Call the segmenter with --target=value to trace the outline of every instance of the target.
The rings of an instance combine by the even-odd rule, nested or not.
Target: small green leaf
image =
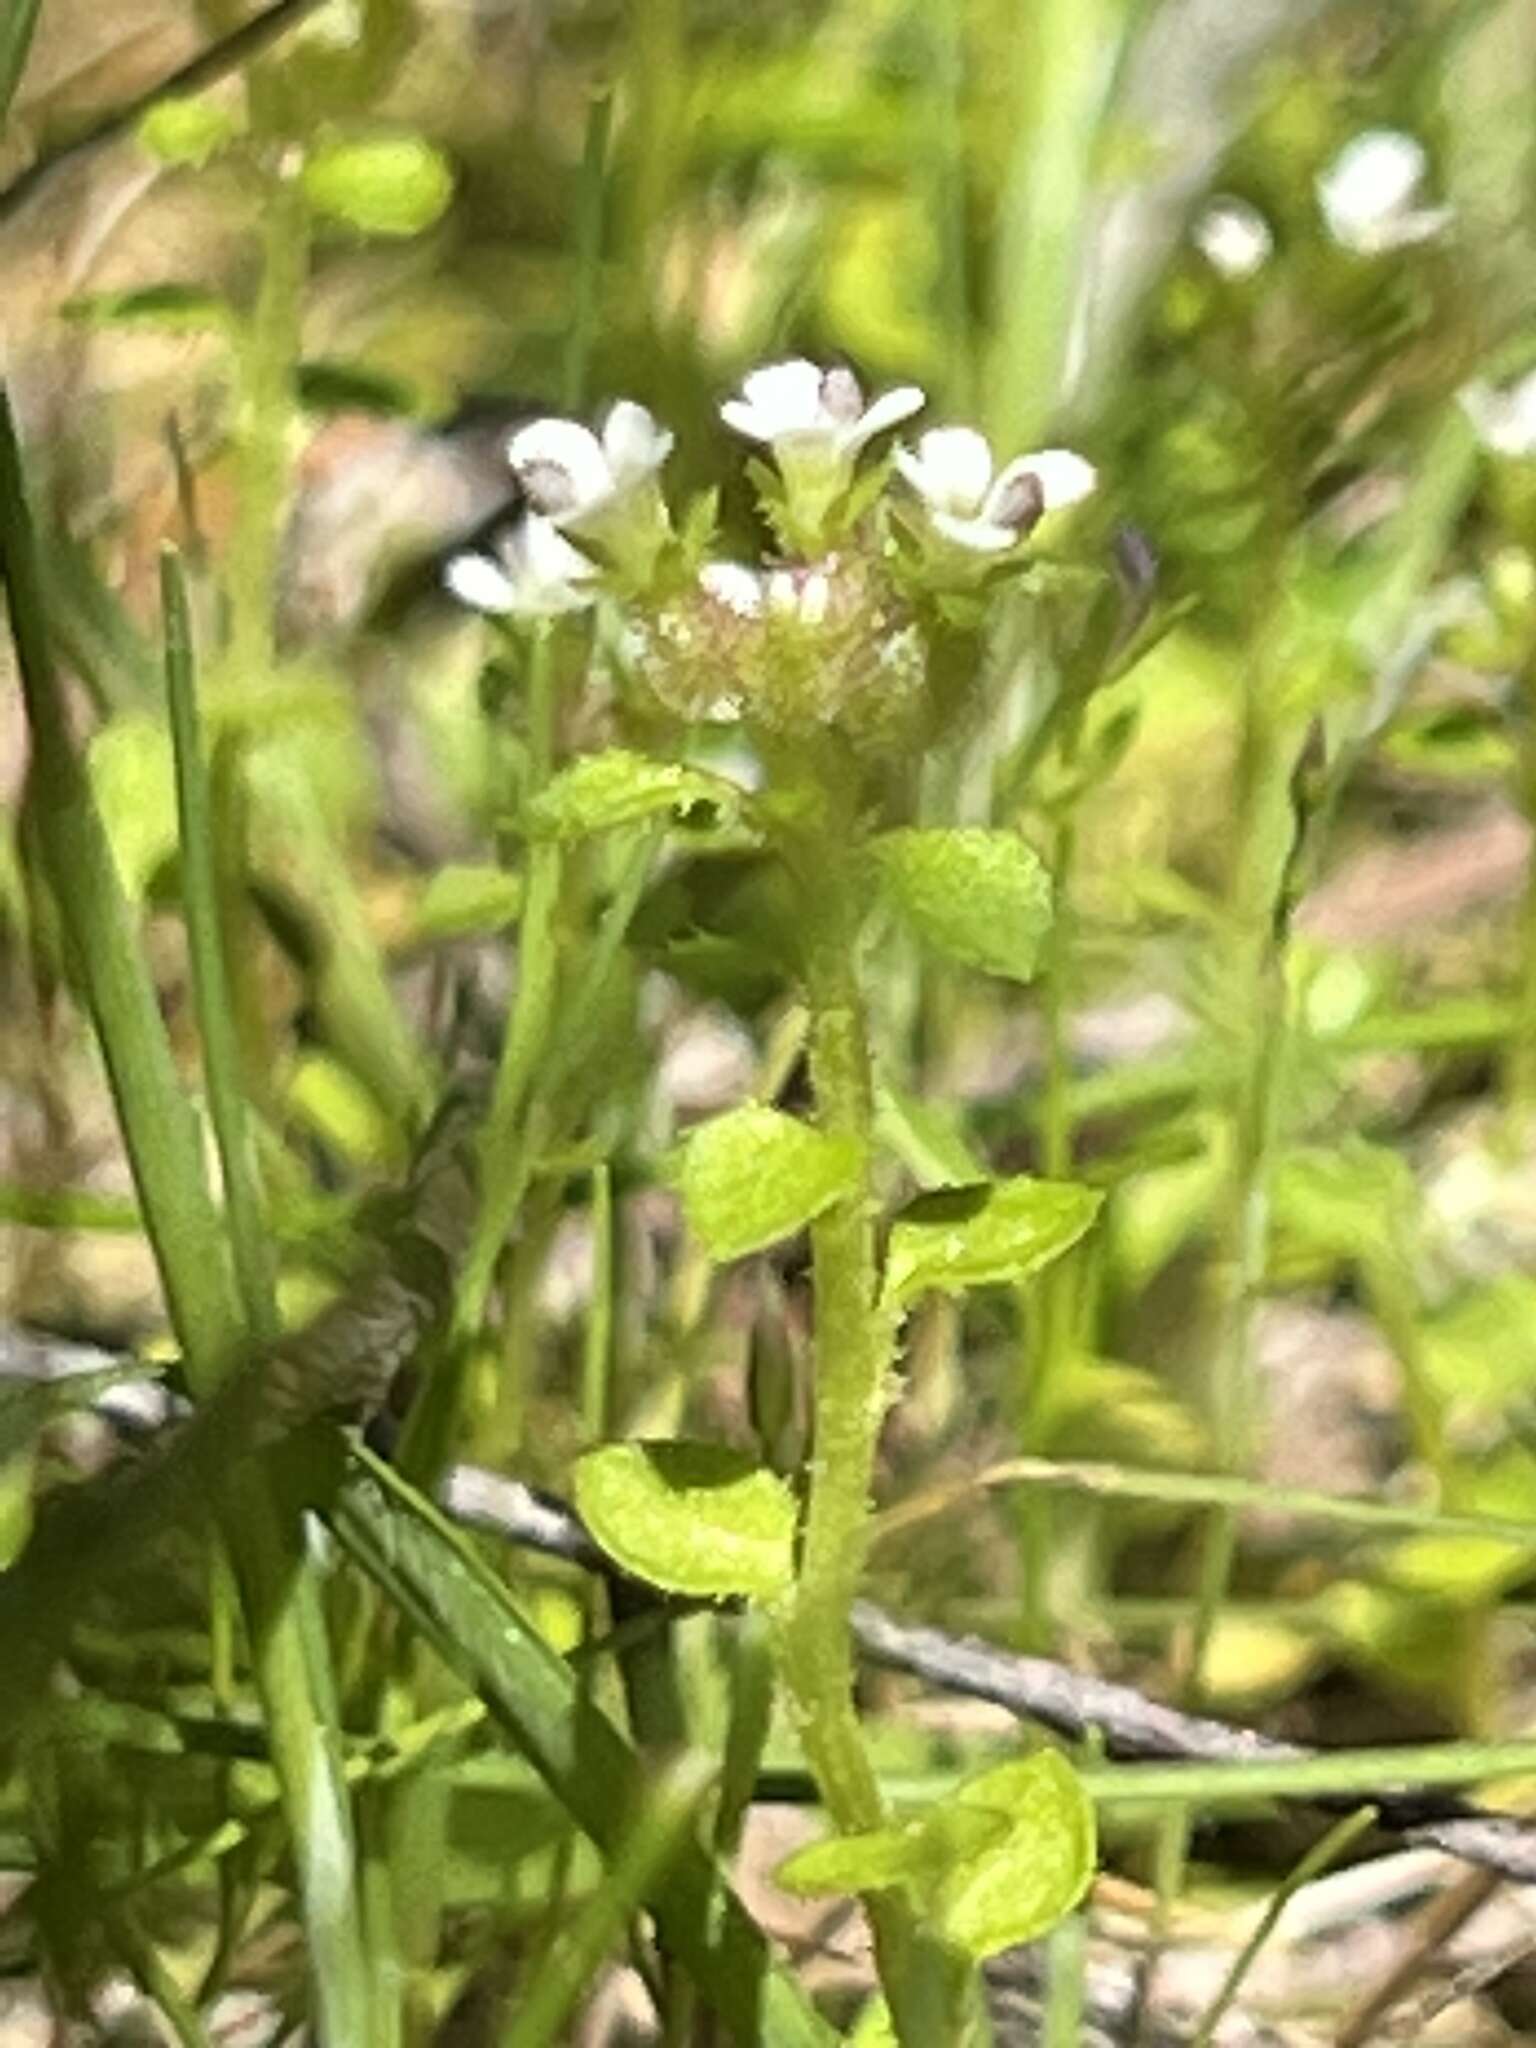
[[[885,1296],[892,1305],[903,1306],[930,1288],[951,1294],[987,1284],[1019,1284],[1084,1236],[1103,1201],[1099,1192],[1077,1184],[1018,1178],[940,1190],[919,1197],[899,1214],[892,1227],[886,1265]]]
[[[900,830],[883,834],[874,841],[874,852],[886,893],[919,938],[942,955],[989,973],[1024,983],[1033,977],[1052,915],[1050,880],[1041,862],[1024,841],[1012,832],[982,828]]]
[[[89,326],[138,326],[174,332],[190,332],[228,329],[232,323],[232,310],[225,299],[196,285],[167,282],[135,289],[79,296],[67,302],[61,309],[64,318]]]
[[[978,1856],[1002,1843],[1014,1826],[1008,1814],[969,1804],[940,1807],[900,1826],[822,1839],[794,1853],[774,1872],[775,1884],[798,1897],[828,1896],[881,1889],[908,1882],[931,1887],[946,1880],[960,1861]]]
[[[574,1487],[577,1507],[598,1544],[625,1570],[669,1591],[700,1598],[748,1597],[771,1602],[792,1584],[796,1504],[787,1485],[744,1453],[713,1443],[676,1442],[610,1444],[584,1455],[575,1466]]]
[[[752,1104],[709,1120],[692,1133],[684,1144],[676,1178],[689,1224],[715,1261],[736,1259],[794,1233],[858,1185],[862,1150],[854,1137],[832,1137],[776,1110]]]
[[[132,713],[117,717],[99,731],[90,743],[88,770],[125,896],[131,904],[143,898],[160,869],[170,861],[177,849],[174,775],[169,734],[158,719]]]
[[[825,1897],[884,1889],[919,1878],[926,1867],[921,1822],[818,1840],[790,1855],[774,1872],[774,1884],[796,1897]]]
[[[453,177],[445,157],[422,137],[408,133],[334,142],[317,148],[309,158],[302,173],[305,193],[317,211],[368,234],[406,237],[423,231],[438,221],[452,197]]]
[[[728,780],[688,766],[655,761],[627,750],[615,749],[582,758],[560,774],[529,805],[527,826],[536,836],[572,840],[670,812],[678,823],[698,824],[700,811],[710,825],[739,811],[743,793]]]
[[[238,129],[233,112],[206,96],[172,96],[155,102],[138,121],[137,140],[151,154],[165,164],[203,166],[232,140]]]
[[[933,1905],[941,1936],[978,1962],[1046,1932],[1078,1903],[1091,1880],[1096,1854],[1094,1809],[1071,1766],[1053,1751],[986,1771],[958,1788],[957,1803],[1007,1817],[1007,1832],[975,1854],[964,1856],[934,1892]]]

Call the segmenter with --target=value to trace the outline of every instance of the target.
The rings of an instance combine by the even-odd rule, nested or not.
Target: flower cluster
[[[516,515],[449,562],[444,576],[450,590],[471,608],[515,618],[548,618],[589,605],[605,594],[624,600],[628,663],[660,704],[689,719],[745,716],[781,732],[836,723],[865,735],[897,726],[922,682],[925,657],[920,621],[925,605],[983,586],[1022,551],[1045,515],[1076,505],[1097,488],[1094,466],[1069,449],[1049,448],[998,465],[985,436],[969,426],[936,427],[861,468],[871,444],[917,415],[927,400],[915,386],[900,386],[868,400],[851,370],[794,359],[753,371],[720,410],[725,424],[772,458],[750,465],[762,508],[787,556],[765,568],[708,558],[713,514],[707,505],[675,527],[659,481],[674,438],[643,406],[626,400],[611,406],[596,431],[566,418],[539,419],[512,434],[506,451],[521,503]]]

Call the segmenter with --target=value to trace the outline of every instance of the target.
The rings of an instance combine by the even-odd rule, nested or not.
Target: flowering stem
[[[861,911],[855,859],[834,820],[848,811],[829,802],[815,831],[787,849],[800,898],[810,1022],[809,1058],[819,1124],[828,1133],[856,1138],[866,1163],[858,1185],[811,1224],[815,1318],[814,1438],[797,1581],[781,1633],[780,1652],[805,1754],[833,1823],[844,1834],[881,1827],[886,1809],[854,1709],[851,1616],[870,1533],[870,1489],[896,1334],[896,1317],[882,1305],[868,1161],[873,1143],[874,1105],[867,1012],[855,962]],[[935,1955],[923,1957],[911,1909],[899,1895],[887,1891],[866,1899],[883,1986],[903,2048],[949,2037],[945,1974]]]

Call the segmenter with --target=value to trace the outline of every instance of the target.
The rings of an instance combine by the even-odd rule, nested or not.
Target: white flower
[[[1097,473],[1093,465],[1069,449],[1047,449],[1016,458],[994,476],[992,451],[986,437],[970,427],[932,429],[921,436],[915,452],[899,447],[895,459],[900,473],[921,498],[930,524],[942,536],[961,547],[979,552],[1000,552],[1015,545],[1045,513],[1076,503],[1096,489]]]
[[[509,523],[487,547],[462,551],[449,559],[442,575],[447,588],[463,603],[481,612],[528,617],[548,617],[576,610],[592,603],[596,566],[566,540],[549,519],[533,511]]]
[[[1256,274],[1273,252],[1273,234],[1265,217],[1245,200],[1222,198],[1213,201],[1193,226],[1193,241],[1204,257],[1222,276],[1241,280]]]
[[[1460,395],[1461,404],[1482,443],[1494,453],[1516,458],[1536,456],[1536,370],[1532,370],[1510,387],[1500,389],[1482,380],[1469,384]]]
[[[1358,253],[1375,254],[1422,241],[1436,235],[1452,217],[1449,207],[1421,207],[1414,204],[1427,173],[1427,157],[1422,145],[1413,136],[1398,130],[1372,129],[1353,137],[1317,179],[1317,193],[1328,229],[1336,241]]]
[[[831,581],[825,569],[777,569],[764,573],[734,562],[707,563],[699,572],[699,583],[708,595],[741,619],[758,619],[768,613],[797,618],[801,623],[814,626],[825,621],[832,596]]]
[[[660,425],[646,408],[630,401],[619,401],[609,409],[599,435],[577,422],[553,417],[535,421],[513,433],[507,447],[510,464],[536,510],[560,525],[579,531],[597,524],[612,507],[651,485],[674,444],[674,435]]]
[[[925,404],[925,394],[915,386],[900,386],[883,394],[866,407],[861,387],[851,371],[841,366],[825,370],[805,359],[794,359],[756,370],[744,379],[741,396],[724,402],[719,410],[726,424],[749,439],[770,446],[782,476],[791,510],[804,525],[816,529],[850,480],[859,453],[874,436],[912,416]]]

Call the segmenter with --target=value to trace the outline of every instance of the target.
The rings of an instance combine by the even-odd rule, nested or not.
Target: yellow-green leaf
[[[432,226],[446,209],[453,191],[453,176],[444,156],[421,136],[406,134],[372,136],[321,145],[307,160],[303,174],[304,191],[317,211],[370,235],[410,236]]]
[[[991,974],[1022,982],[1032,979],[1053,912],[1049,877],[1034,851],[1014,832],[985,828],[901,829],[876,838],[874,852],[885,892],[919,939],[944,956]]]
[[[932,1902],[942,1938],[978,1961],[1047,1932],[1080,1901],[1092,1876],[1096,1852],[1093,1806],[1070,1765],[1052,1750],[987,1771],[958,1788],[957,1802],[1008,1818],[1006,1833],[973,1856],[963,1857],[939,1887]]]
[[[1103,1198],[1097,1191],[1077,1184],[1018,1177],[960,1188],[941,1189],[920,1197],[901,1211],[892,1228],[886,1264],[885,1295],[893,1305],[903,1306],[928,1290],[956,1293],[986,1284],[1019,1284],[1081,1239],[1093,1222]]]
[[[714,1259],[724,1261],[740,1257],[792,1234],[857,1186],[862,1160],[861,1148],[853,1137],[831,1137],[783,1113],[753,1104],[715,1118],[699,1126],[683,1144],[676,1177],[688,1223]]]
[[[575,1466],[574,1488],[577,1507],[596,1541],[625,1571],[671,1592],[702,1598],[746,1597],[769,1601],[782,1595],[793,1580],[796,1503],[786,1483],[742,1453],[718,1444],[676,1441],[607,1445],[586,1454]]]
[[[682,764],[659,762],[621,748],[583,757],[559,774],[528,807],[527,824],[534,835],[572,840],[669,812],[677,822],[714,824],[735,814],[743,793],[728,780]]]

